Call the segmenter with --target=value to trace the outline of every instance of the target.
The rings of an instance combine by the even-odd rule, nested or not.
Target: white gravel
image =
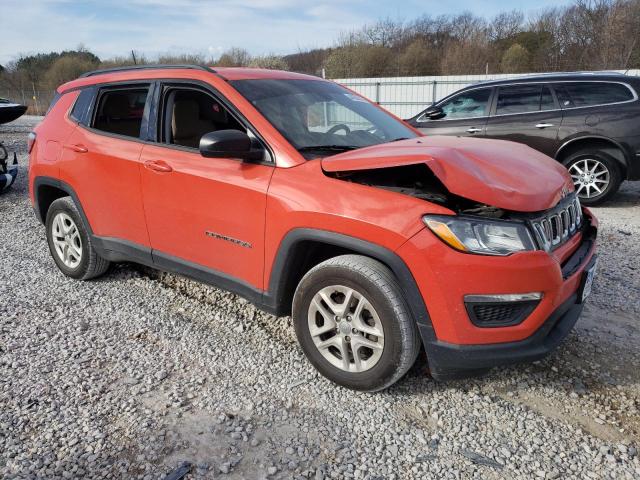
[[[423,357],[399,384],[380,394],[359,394],[335,386],[316,374],[297,346],[289,318],[277,319],[258,311],[242,299],[195,282],[130,265],[119,265],[98,281],[78,282],[66,278],[54,267],[45,242],[44,228],[36,222],[27,197],[25,136],[36,119],[25,117],[0,129],[0,140],[19,152],[20,178],[11,191],[0,197],[0,478],[162,478],[185,462],[190,463],[188,478],[423,479],[640,478],[640,368],[640,245],[640,184],[629,182],[607,207],[595,210],[601,221],[601,262],[593,296],[576,330],[556,354],[537,364],[498,369],[484,378],[437,384],[426,375]]]

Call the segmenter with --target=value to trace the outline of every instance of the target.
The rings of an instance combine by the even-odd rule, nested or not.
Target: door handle
[[[547,123],[539,123],[534,126],[537,128],[542,129],[555,126],[553,125],[555,124]]]
[[[171,166],[165,162],[161,160],[150,160],[144,162],[144,167],[148,169],[154,171],[164,173],[172,172],[173,170]]]
[[[87,153],[88,151],[87,147],[83,145],[79,144],[67,144],[63,147],[78,153]]]
[[[466,130],[469,133],[477,133],[482,131],[482,129],[480,128],[475,127],[471,127]]]

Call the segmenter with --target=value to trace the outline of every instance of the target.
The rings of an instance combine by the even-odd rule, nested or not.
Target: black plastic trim
[[[227,274],[160,252],[152,250],[153,266],[161,270],[179,274],[214,286],[244,297],[259,308],[264,309],[262,301],[263,294],[261,290],[256,288],[241,280]]]
[[[583,309],[583,304],[577,303],[577,294],[573,295],[554,311],[540,328],[532,336],[520,341],[494,344],[472,345],[460,345],[436,341],[427,346],[429,365],[432,376],[438,380],[466,377],[465,373],[473,375],[478,370],[524,362],[530,362],[543,358],[560,345],[575,325]]]
[[[132,71],[148,70],[167,69],[189,69],[200,70],[212,73],[216,73],[216,71],[209,67],[201,65],[185,64],[156,64],[152,65],[143,65],[119,67],[95,70],[83,74],[78,78],[84,78],[102,74],[114,73]]]
[[[565,262],[562,266],[562,273],[563,281],[567,279],[578,271],[593,250],[594,249],[597,235],[597,230],[593,225],[589,224],[584,227],[582,241],[578,248]],[[588,220],[586,216],[583,219]]]
[[[83,221],[84,222],[89,234],[93,235],[93,231],[86,215],[83,209],[79,198],[74,189],[64,181],[50,177],[43,176],[39,176],[34,179],[33,185],[34,203],[33,207],[37,218],[41,223],[45,223],[46,219],[39,210],[39,202],[40,186],[50,186],[55,187],[71,196],[78,209]]]
[[[153,267],[152,249],[123,239],[108,237],[101,237],[92,235],[91,239],[94,247],[101,257],[113,262],[119,262],[130,261]]]
[[[513,301],[477,302],[465,302],[465,307],[470,320],[475,326],[482,328],[508,327],[517,325],[523,322],[536,308],[541,300],[526,300],[524,301]],[[510,306],[518,309],[515,315],[508,319],[503,321],[484,321],[478,318],[475,309],[478,306],[484,306],[488,307],[493,306]]]
[[[278,315],[285,311],[284,301],[287,290],[287,274],[292,271],[296,260],[291,254],[298,243],[306,241],[312,241],[342,247],[379,260],[390,268],[400,283],[405,299],[414,319],[418,325],[425,347],[436,339],[431,320],[425,303],[411,272],[403,260],[395,253],[381,246],[353,237],[329,231],[305,228],[292,229],[282,240],[275,258],[269,281],[268,291],[264,295],[263,303]]]

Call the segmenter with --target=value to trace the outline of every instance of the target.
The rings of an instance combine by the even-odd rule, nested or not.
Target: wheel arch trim
[[[296,259],[294,252],[295,247],[302,242],[309,241],[345,248],[354,252],[380,261],[390,269],[399,281],[405,300],[414,320],[418,325],[425,346],[436,339],[431,320],[427,307],[411,271],[403,260],[394,252],[385,247],[354,237],[339,233],[324,230],[309,228],[295,228],[287,233],[280,242],[274,260],[268,283],[268,290],[264,291],[263,303],[272,307],[273,311],[280,312],[285,308],[284,302],[289,279],[287,275]]]
[[[34,205],[33,206],[36,216],[41,223],[45,223],[46,219],[40,210],[40,197],[41,187],[46,186],[54,187],[68,194],[73,200],[76,205],[89,234],[93,236],[93,231],[77,194],[71,185],[61,180],[52,177],[44,176],[36,176],[33,182]]]

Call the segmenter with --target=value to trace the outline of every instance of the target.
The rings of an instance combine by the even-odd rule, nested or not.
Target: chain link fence
[[[4,98],[23,105],[27,105],[28,109],[26,114],[33,115],[44,115],[48,108],[55,94],[55,91],[47,91],[23,89],[4,89],[0,87],[0,98]]]
[[[479,82],[506,78],[521,77],[528,74],[496,74],[490,75],[433,76],[429,77],[395,77],[336,79],[333,80],[351,89],[382,106],[401,118],[411,118],[429,105],[466,86]],[[616,71],[617,72],[640,77],[640,70]]]

